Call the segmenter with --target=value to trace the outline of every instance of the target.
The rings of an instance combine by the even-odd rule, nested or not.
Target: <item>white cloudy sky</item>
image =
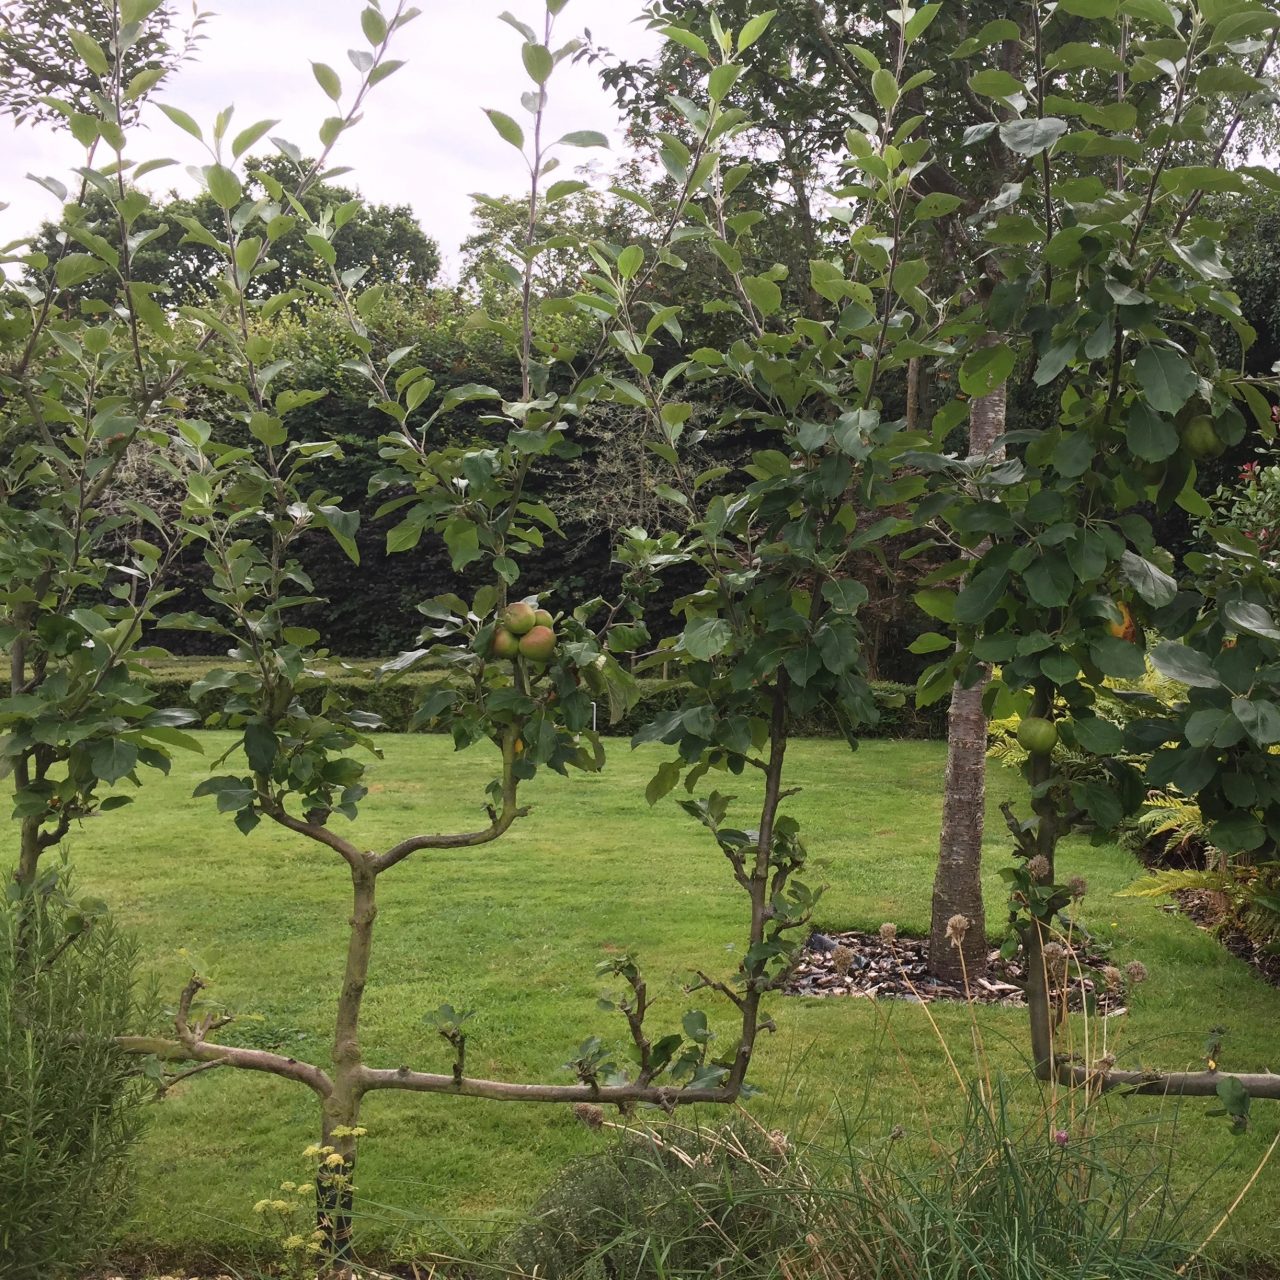
[[[393,55],[409,64],[373,92],[362,125],[340,140],[332,162],[354,168],[351,180],[373,201],[411,204],[427,232],[439,240],[449,268],[456,260],[456,247],[469,231],[470,192],[511,193],[522,188],[520,157],[496,136],[480,109],[493,106],[521,118],[520,93],[530,87],[520,62],[520,36],[496,17],[505,8],[540,30],[541,0],[415,0],[423,14],[398,34]],[[314,154],[316,130],[330,105],[313,79],[310,60],[326,62],[352,83],[356,77],[345,50],[366,47],[358,25],[363,0],[206,0],[216,14],[206,25],[198,58],[167,83],[161,96],[207,125],[222,107],[234,102],[239,128],[266,117],[282,121],[273,131]],[[656,38],[634,21],[642,0],[572,0],[556,22],[557,46],[589,27],[599,43],[633,58],[654,49]],[[597,129],[616,137],[616,116],[591,67],[565,63],[552,80],[550,136],[576,129]],[[6,173],[65,176],[83,157],[75,141],[44,126],[15,126],[0,118],[0,149]],[[149,177],[153,188],[190,187],[181,166],[206,161],[196,142],[152,111],[148,136],[130,150],[131,159],[170,156],[181,163]],[[32,183],[17,181],[0,194],[0,244],[20,236],[57,211],[53,198]],[[566,151],[565,165],[602,152]]]

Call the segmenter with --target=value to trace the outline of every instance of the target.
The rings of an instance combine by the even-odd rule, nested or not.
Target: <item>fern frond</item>
[[[1236,885],[1233,877],[1217,872],[1190,870],[1162,870],[1142,878],[1117,893],[1117,897],[1152,898],[1170,895],[1184,890],[1208,890],[1218,892],[1228,891]]]

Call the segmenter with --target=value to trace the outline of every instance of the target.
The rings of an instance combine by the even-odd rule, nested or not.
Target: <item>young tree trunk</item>
[[[985,974],[987,966],[987,943],[981,881],[981,853],[985,816],[987,722],[981,701],[989,679],[985,676],[969,689],[957,684],[953,690],[948,719],[948,751],[938,867],[934,882],[928,971],[950,981],[973,980]],[[1007,396],[1003,385],[989,395],[975,398],[970,405],[969,456],[1004,456],[994,443],[1005,431]],[[958,947],[947,936],[948,921],[957,914],[968,918],[969,924]],[[982,345],[995,345],[999,338],[989,334]],[[969,554],[981,555],[980,548]]]

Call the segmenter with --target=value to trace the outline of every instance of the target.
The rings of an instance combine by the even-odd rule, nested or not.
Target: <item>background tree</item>
[[[433,284],[441,267],[438,246],[421,228],[408,205],[366,205],[358,191],[333,182],[347,170],[336,169],[319,173],[296,198],[305,212],[302,220],[318,224],[325,215],[342,221],[327,240],[337,258],[334,265],[338,271],[362,270],[362,281],[421,289]],[[206,190],[188,198],[171,193],[161,204],[146,203],[132,224],[132,233],[142,241],[131,259],[134,280],[167,288],[167,296],[178,302],[206,298],[215,292],[225,267],[216,236],[207,229],[216,226],[221,212],[214,198]],[[256,197],[276,203],[280,232],[272,248],[271,264],[254,283],[254,298],[280,295],[326,273],[326,266],[303,236],[285,234],[299,227],[299,216],[283,202],[283,192],[301,187],[303,178],[315,171],[315,161],[281,154],[245,159],[246,190]],[[99,188],[89,188],[70,214],[79,229],[95,231],[116,248],[117,221],[109,199]],[[37,234],[35,246],[52,260],[68,232],[65,227],[45,222]]]
[[[40,100],[51,95],[67,103],[82,115],[95,112],[95,95],[105,92],[105,64],[95,58],[93,66],[83,61],[75,43],[86,38],[114,57],[116,30],[111,8],[90,0],[63,3],[58,0],[2,0],[0,16],[0,110],[19,121],[36,120],[48,123],[65,119],[61,111]],[[173,5],[156,0],[124,5],[128,19],[120,53],[123,82],[154,88],[180,63],[193,55],[206,16],[195,9],[186,32],[176,32]]]

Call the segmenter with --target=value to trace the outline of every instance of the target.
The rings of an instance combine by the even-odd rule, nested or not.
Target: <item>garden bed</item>
[[[844,996],[902,1000],[915,1003],[946,1001],[1025,1007],[1025,965],[1020,958],[1005,962],[997,949],[988,954],[988,973],[967,983],[937,979],[928,973],[928,940],[883,933],[866,933],[855,930],[828,934],[814,933],[785,990],[786,994],[815,997]],[[1122,985],[1112,989],[1088,974],[1088,968],[1100,969],[1110,962],[1099,952],[1084,949],[1071,964],[1072,974],[1068,986],[1070,1007],[1112,1016],[1126,1012]],[[1083,966],[1085,974],[1074,972]]]

